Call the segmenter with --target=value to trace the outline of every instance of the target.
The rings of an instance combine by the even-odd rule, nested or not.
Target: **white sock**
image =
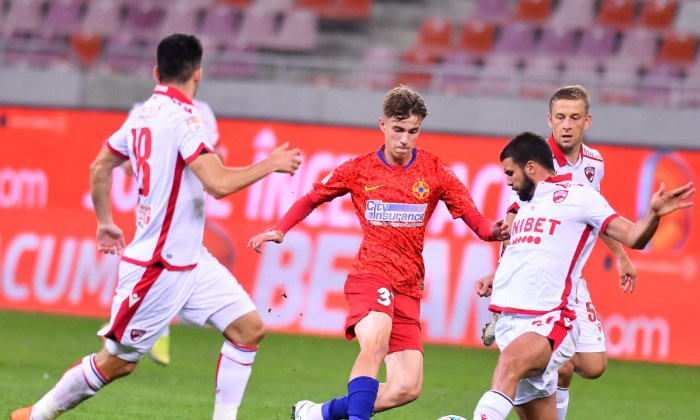
[[[311,419],[316,419],[323,420],[322,409],[323,404],[318,403],[311,406],[310,406],[307,412],[308,418]]]
[[[565,420],[568,408],[569,402],[569,388],[562,388],[558,387],[556,393],[556,398],[557,416],[558,420]]]
[[[513,401],[507,396],[498,391],[490,390],[483,395],[476,406],[473,417],[474,419],[485,420],[505,420],[513,407]]]
[[[214,409],[213,420],[236,420],[237,414],[238,406],[222,404],[217,402]]]
[[[240,406],[246,386],[252,370],[252,365],[254,361],[258,347],[248,347],[239,345],[226,341],[222,346],[216,378],[216,405],[228,406],[236,408]],[[217,417],[217,411],[215,410],[214,420],[235,419],[235,413],[233,417]]]
[[[73,408],[83,401],[96,394],[98,390],[111,382],[107,377],[98,370],[94,362],[94,354],[84,357],[80,362],[68,369],[51,390],[34,405],[31,416],[32,420],[52,420],[62,413]]]

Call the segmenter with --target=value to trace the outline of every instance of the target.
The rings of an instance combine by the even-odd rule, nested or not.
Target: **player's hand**
[[[632,264],[628,257],[625,257],[617,261],[618,272],[620,280],[620,286],[624,293],[628,292],[628,290],[631,294],[634,290],[636,285],[636,270]]]
[[[289,142],[287,142],[274,150],[270,155],[269,158],[272,162],[276,172],[290,173],[292,176],[302,163],[301,156],[300,158],[301,152],[299,148],[288,150]]]
[[[249,240],[247,247],[252,247],[256,253],[261,254],[260,246],[265,242],[271,241],[277,243],[282,243],[284,238],[284,233],[280,230],[273,230],[256,235]]]
[[[685,185],[676,189],[666,192],[664,183],[662,183],[659,189],[652,197],[649,208],[654,212],[657,217],[661,217],[671,213],[677,210],[689,207],[694,204],[691,202],[683,202],[694,194],[695,190],[693,182],[690,182]]]
[[[491,232],[493,236],[497,241],[502,241],[510,239],[510,225],[503,219],[499,219],[492,223]]]
[[[487,297],[491,295],[492,290],[492,286],[494,278],[494,274],[490,274],[486,276],[479,279],[475,282],[475,289],[477,294],[481,297]]]
[[[122,231],[117,225],[109,223],[111,224],[98,224],[96,237],[97,239],[97,247],[98,251],[107,254],[113,254],[122,255],[125,245],[125,243]]]

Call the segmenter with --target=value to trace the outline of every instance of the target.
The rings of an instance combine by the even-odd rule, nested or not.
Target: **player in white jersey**
[[[219,134],[217,121],[212,109],[206,102],[197,99],[193,99],[194,111],[199,117],[203,125],[207,135],[207,139],[209,143],[213,148],[215,152],[223,161],[224,157],[219,142],[220,135]],[[168,327],[154,344],[149,352],[151,359],[160,365],[167,366],[170,362],[170,330]],[[140,110],[144,104],[142,101],[134,104],[129,112],[129,118]],[[130,161],[127,161],[121,166],[129,176],[133,174]]]
[[[158,46],[154,75],[159,82],[151,98],[112,135],[91,166],[91,193],[98,221],[97,234],[98,252],[123,254],[119,270],[119,280],[112,306],[112,315],[105,333],[105,346],[99,353],[88,355],[65,372],[53,388],[32,406],[17,410],[11,415],[11,420],[36,420],[53,419],[76,406],[114,380],[132,372],[175,315],[197,325],[210,325],[225,336],[217,369],[214,419],[235,419],[251,370],[258,346],[264,335],[264,325],[252,301],[233,276],[202,245],[205,217],[204,209],[205,191],[219,199],[246,187],[273,172],[294,173],[301,163],[298,149],[288,150],[286,144],[274,150],[266,160],[244,168],[225,168],[209,143],[201,121],[193,111],[192,101],[202,76],[201,64],[202,46],[195,36],[175,34],[163,39]],[[109,195],[112,183],[112,170],[128,159],[131,163],[139,185],[139,200],[136,211],[136,232],[133,240],[125,249],[122,231],[112,221]]]
[[[506,418],[513,407],[521,419],[553,420],[557,418],[555,395],[558,369],[573,355],[576,346],[578,321],[568,305],[570,296],[599,231],[632,248],[642,249],[652,237],[662,216],[693,204],[684,201],[696,192],[692,183],[665,193],[663,184],[652,198],[646,215],[634,224],[616,214],[601,195],[588,186],[571,181],[571,175],[556,176],[551,149],[544,138],[531,133],[524,133],[512,139],[499,156],[508,182],[521,201],[511,229],[511,244],[506,248],[492,282],[485,282],[477,292],[482,296],[491,295],[490,310],[501,312],[502,316],[496,325],[496,339],[501,351],[494,373],[491,390],[485,393],[476,406],[473,418],[483,420],[501,420]]]
[[[563,86],[552,95],[549,105],[548,123],[552,129],[548,142],[553,152],[553,164],[557,174],[571,174],[573,181],[590,186],[599,192],[604,173],[603,159],[599,152],[583,144],[583,133],[590,125],[592,118],[590,111],[590,98],[583,86]],[[581,376],[588,379],[594,379],[600,377],[606,369],[607,361],[603,329],[592,301],[584,278],[575,279],[575,287],[568,306],[576,312],[580,325],[580,335],[578,341],[576,355],[560,369],[557,391],[557,402],[558,420],[565,420],[569,402],[569,388],[574,370]],[[636,279],[636,272],[626,253],[620,244],[602,233],[600,237],[616,258],[621,289],[625,292],[634,290]],[[515,212],[512,206],[506,219],[512,224]],[[487,341],[487,327],[484,332],[486,345]]]

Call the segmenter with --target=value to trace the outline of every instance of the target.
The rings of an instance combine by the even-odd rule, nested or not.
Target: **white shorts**
[[[107,338],[106,347],[108,351],[124,360],[137,362],[148,352],[176,315],[183,320],[199,326],[210,325],[221,333],[232,322],[244,315],[257,309],[247,293],[232,274],[211,255],[203,246],[195,269],[183,271],[170,271],[160,266],[143,267],[122,261],[119,267],[119,280],[112,304],[110,324],[97,333]]]
[[[581,353],[591,353],[606,352],[604,331],[600,320],[593,304],[591,298],[585,279],[580,278],[576,290],[575,297],[569,303],[570,308],[575,310],[580,328],[580,334],[577,347],[576,352]]]
[[[546,398],[556,392],[558,373],[559,368],[574,355],[576,347],[576,341],[579,334],[578,322],[567,319],[563,311],[558,310],[542,315],[527,315],[504,312],[496,324],[496,340],[501,352],[514,340],[527,332],[534,332],[554,341],[554,349],[547,366],[542,373],[521,379],[518,384],[514,401],[514,405],[521,405],[538,398]],[[567,329],[568,324],[571,329]]]

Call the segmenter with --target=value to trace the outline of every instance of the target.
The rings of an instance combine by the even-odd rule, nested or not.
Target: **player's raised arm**
[[[105,146],[98,154],[96,158],[90,166],[90,183],[91,195],[95,212],[98,220],[98,224],[96,236],[98,251],[111,254],[116,254],[121,255],[125,246],[124,238],[121,229],[114,224],[112,217],[110,198],[112,183],[112,170],[127,160],[118,156]]]
[[[609,222],[605,234],[631,248],[638,249],[643,249],[651,239],[655,232],[662,217],[671,213],[677,210],[687,208],[694,204],[691,202],[685,202],[696,192],[692,182],[687,184],[671,191],[665,191],[665,186],[662,182],[660,189],[652,196],[649,207],[645,216],[635,223],[621,217],[617,217]]]
[[[266,159],[252,165],[241,168],[225,167],[217,155],[210,153],[203,153],[189,163],[189,167],[201,181],[207,193],[218,199],[238,191],[256,182],[272,172],[290,173],[292,176],[301,164],[300,149],[288,149],[290,143],[286,143],[275,149]]]

